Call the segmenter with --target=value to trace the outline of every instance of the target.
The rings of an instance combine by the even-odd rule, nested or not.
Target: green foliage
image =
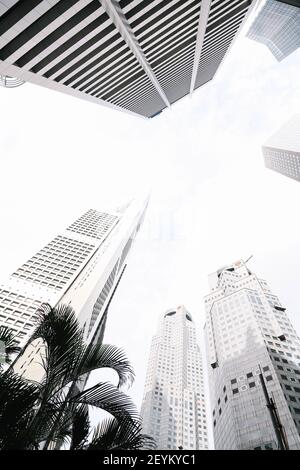
[[[86,345],[83,339],[83,333],[79,326],[73,309],[64,305],[53,308],[45,304],[39,314],[39,322],[26,347],[37,339],[42,340],[45,350],[43,360],[44,376],[40,383],[29,382],[15,373],[11,367],[4,371],[0,370],[0,450],[9,449],[35,449],[68,448],[73,450],[84,449],[126,449],[153,448],[154,442],[150,437],[142,435],[139,415],[132,401],[120,388],[126,385],[131,385],[134,379],[134,372],[123,351],[112,345]],[[117,386],[110,383],[99,383],[85,390],[84,384],[89,373],[99,369],[108,367],[117,372],[119,380]],[[91,433],[89,417],[89,407],[95,407],[109,413],[112,417],[98,426],[90,443],[89,438]],[[13,338],[9,332],[0,329],[0,333],[6,340],[11,352],[17,352]]]

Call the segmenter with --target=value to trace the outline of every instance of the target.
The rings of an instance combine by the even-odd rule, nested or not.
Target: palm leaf
[[[83,404],[83,405],[76,406],[75,410],[73,410],[72,415],[73,415],[72,424],[71,441],[70,450],[73,450],[83,448],[84,445],[88,437],[90,430],[90,425],[88,409],[87,405]]]
[[[10,356],[13,354],[17,354],[21,349],[18,345],[18,340],[17,342],[16,337],[11,330],[7,327],[2,325],[1,327],[0,325],[0,342],[4,343],[5,347],[6,358],[6,362],[11,362]]]
[[[43,383],[47,395],[55,391],[64,384],[70,382],[74,376],[74,370],[85,348],[83,340],[83,333],[80,328],[73,309],[69,306],[61,305],[52,309],[47,303],[39,312],[40,321],[31,339],[41,338],[46,347],[46,352],[44,360],[45,375]]]
[[[113,345],[89,345],[83,352],[78,364],[74,369],[74,374],[76,378],[89,373],[100,368],[110,368],[116,371],[119,378],[119,382],[118,386],[120,387],[126,384],[132,385],[134,378],[134,372],[131,365],[127,359],[123,351],[119,348]]]
[[[109,383],[98,383],[98,384],[70,398],[70,400],[76,403],[81,403],[102,409],[116,417],[130,416],[132,420],[138,418],[138,413],[134,404],[130,398],[113,385]]]
[[[29,439],[24,435],[24,431],[28,426],[31,421],[34,414],[34,408],[40,396],[40,391],[38,387],[27,382],[19,376],[10,370],[5,373],[0,373],[0,449],[21,448],[26,448],[29,444]]]
[[[126,450],[155,449],[156,445],[154,439],[142,433],[142,427],[140,421],[134,421],[129,418],[118,420],[114,418],[109,418],[111,419],[104,420],[95,430],[91,443],[87,446],[87,450]]]

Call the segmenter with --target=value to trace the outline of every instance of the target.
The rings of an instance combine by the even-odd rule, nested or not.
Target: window
[[[238,388],[236,388],[232,390],[233,394],[237,394],[239,392]]]
[[[251,388],[255,387],[256,383],[255,385],[255,382],[249,382],[249,388]]]

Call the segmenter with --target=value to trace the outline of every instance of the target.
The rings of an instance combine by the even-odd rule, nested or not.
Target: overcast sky
[[[250,269],[266,280],[288,310],[296,329],[300,333],[299,289],[300,261],[299,183],[265,168],[260,146],[275,130],[300,109],[300,49],[278,64],[266,47],[241,36],[231,50],[215,80],[152,120],[141,119],[27,83],[16,89],[0,89],[1,119],[0,141],[1,155],[1,211],[0,280],[4,281],[9,274],[88,208],[103,209],[122,203],[142,189],[152,187],[152,196],[146,218],[128,262],[128,267],[111,306],[105,340],[124,348],[138,376],[131,392],[138,406],[141,402],[151,338],[155,331],[159,316],[167,309],[183,303],[190,311],[201,335],[204,317],[203,296],[208,293],[207,275],[225,264],[254,255],[249,264]]]

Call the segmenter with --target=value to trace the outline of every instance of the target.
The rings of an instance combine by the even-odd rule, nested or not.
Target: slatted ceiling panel
[[[123,106],[135,103],[138,101],[144,101],[150,95],[154,94],[155,90],[152,84],[145,80],[145,76],[141,78],[139,78],[128,85],[122,94],[122,95],[118,94],[113,97],[113,102],[118,105]],[[134,90],[137,93],[133,93]]]
[[[73,79],[72,88],[78,88],[81,92],[92,86],[98,85],[102,78],[107,76],[109,74],[117,73],[124,65],[124,68],[131,64],[136,63],[131,53],[125,54],[122,60],[119,59],[122,55],[122,50],[114,56],[114,61],[108,63],[102,62],[104,63],[99,62],[101,66],[91,68],[91,72],[80,75],[83,77],[78,80],[78,76],[75,81]]]
[[[10,0],[9,4],[6,3],[8,2],[3,3],[3,0],[0,0],[0,16],[1,16],[13,7],[19,0]]]
[[[215,14],[212,20],[209,16],[209,20],[207,24],[206,32],[208,32],[212,29],[214,29],[222,25],[232,21],[237,17],[243,18],[245,14],[245,11],[247,11],[249,6],[249,0],[236,4],[228,6],[227,5],[227,9],[221,10],[217,16]]]
[[[232,35],[234,35],[238,29],[240,25],[240,21],[236,20],[233,24],[231,24],[230,28],[226,28],[226,30],[225,31],[221,30],[214,31],[212,34],[208,34],[206,38],[205,42],[203,46],[202,52],[204,52],[209,48],[216,46],[221,43],[223,39],[227,39],[229,37],[233,38],[232,37]]]
[[[7,6],[0,2],[0,12],[1,16],[0,21],[0,35],[2,35],[12,27],[31,11],[34,8],[44,0],[29,0],[21,2],[17,0],[10,0]]]
[[[140,40],[140,44],[141,44],[145,53],[151,46],[155,47],[158,43],[166,38],[170,38],[175,30],[181,26],[183,30],[188,28],[192,22],[198,22],[199,16],[197,12],[193,15],[181,16],[179,20],[176,20],[164,22],[158,25],[154,28],[147,34],[144,34]]]
[[[190,79],[193,67],[193,62],[195,50],[195,46],[186,48],[186,51],[183,57],[181,56],[177,59],[177,63],[175,62],[169,62],[168,73],[166,74],[164,68],[160,67],[155,68],[155,72],[160,82],[170,98],[172,102],[176,101],[182,96],[186,95],[189,91],[190,83]],[[171,60],[175,61],[174,60],[173,56]]]
[[[140,99],[144,99],[145,95],[149,94],[149,89],[152,93],[154,90],[153,85],[145,79],[145,77],[138,78],[130,83],[122,90],[122,94],[118,93],[114,94],[116,95],[112,97],[114,104],[121,105],[125,106],[125,103],[132,103]],[[136,90],[136,94],[132,92]]]
[[[232,42],[251,4],[251,0],[233,0],[228,3],[228,0],[216,0],[211,6],[205,34],[195,86],[196,89],[213,78]]]
[[[229,35],[225,37],[217,40],[212,45],[212,46],[208,45],[203,51],[203,55],[201,61],[200,60],[200,65],[207,61],[208,57],[210,59],[215,55],[221,54],[220,53],[220,51],[224,49],[226,46],[226,51],[228,47],[232,40],[232,37],[233,36]]]
[[[127,87],[131,87],[135,80],[142,79],[140,80],[145,80],[145,83],[148,83],[148,79],[145,76],[143,71],[139,70],[128,79],[124,80],[126,81],[121,84],[123,85],[118,85],[114,88],[107,94],[102,96],[102,99],[108,99],[112,102],[115,102],[118,98],[119,97],[125,97]],[[100,96],[96,95],[98,96],[96,97],[101,97],[101,93]]]
[[[136,2],[140,0],[119,0],[119,4],[122,9],[125,10],[128,5],[134,3],[138,3]]]
[[[112,100],[113,103],[119,106],[126,107],[130,108],[131,110],[135,109],[140,108],[142,103],[148,103],[147,107],[149,114],[149,116],[153,114],[158,111],[158,106],[162,107],[159,109],[164,109],[165,105],[161,103],[161,99],[157,95],[156,91],[152,84],[145,80],[145,76],[129,84],[127,88],[122,95],[116,95]]]
[[[85,27],[64,42],[46,58],[42,62],[39,66],[44,69],[42,73],[47,77],[55,77],[58,72],[62,72],[76,61],[84,57],[87,53],[91,53],[91,57],[95,56],[97,52],[103,51],[99,48],[99,44],[104,38],[108,40],[115,34],[115,30],[107,15],[101,7],[98,11],[98,16]],[[96,50],[96,52],[92,55],[91,51]]]
[[[171,2],[165,2],[159,11],[156,10],[155,14],[149,17],[149,16],[136,26],[133,29],[137,38],[139,38],[140,43],[157,32],[172,30],[175,23],[187,17],[188,19],[193,13],[195,8],[199,11],[200,0],[185,0],[185,2],[176,0],[172,0]]]
[[[97,38],[96,34],[103,30],[105,27],[105,23],[108,19],[107,15],[102,8],[99,11],[99,16],[85,26],[84,28],[73,35],[58,47],[54,47],[52,52],[48,54],[34,66],[31,69],[32,72],[38,72],[51,64],[51,68],[59,61],[62,54],[68,51],[68,54],[73,53],[78,50],[79,46],[86,47],[90,47],[97,43]],[[76,53],[79,55],[80,51]]]
[[[138,4],[134,1],[134,8],[128,9],[125,15],[135,36],[139,42],[141,48],[168,98],[171,103],[188,93],[190,85],[198,24],[200,7],[201,2],[198,0],[173,0],[171,1],[157,1],[148,3],[147,11],[143,10],[146,3],[142,1]],[[170,60],[184,50],[186,55],[182,57],[182,63],[175,63]]]
[[[126,75],[132,71],[136,70],[139,66],[133,58],[129,54],[129,57],[123,61],[120,61],[109,66],[104,67],[100,67],[101,73],[95,75],[94,71],[91,76],[94,77],[90,80],[85,78],[73,84],[73,88],[78,88],[81,84],[85,82],[85,84],[79,88],[80,91],[84,91],[88,93],[96,89],[100,91],[104,86],[108,87],[112,84],[108,81],[113,77],[117,78],[122,75]],[[101,86],[102,80],[104,80],[109,83]]]
[[[153,116],[156,112],[160,112],[161,109],[165,109],[160,106],[160,103],[158,99],[154,97],[152,101],[150,102],[149,103],[149,98],[135,102],[127,104],[127,102],[125,106],[120,105],[125,109],[129,109],[133,112],[137,113],[138,114],[142,114],[144,110],[146,105],[147,107],[147,116],[149,117]]]
[[[102,32],[103,39],[98,41],[96,47],[82,51],[85,48],[80,48],[81,53],[79,57],[76,56],[77,52],[71,55],[73,60],[69,63],[70,57],[67,57],[55,66],[55,73],[53,77],[57,82],[63,81],[65,85],[68,85],[82,76],[86,72],[90,72],[93,68],[105,63],[106,64],[113,61],[116,54],[119,53],[121,58],[124,54],[124,52],[127,46],[119,34],[114,31],[110,25]],[[52,68],[47,74],[53,74]]]
[[[153,70],[158,78],[164,77],[165,71],[167,68],[171,68],[171,66],[174,70],[174,72],[177,68],[177,67],[183,65],[181,66],[185,67],[187,63],[190,64],[190,60],[194,57],[194,48],[192,48],[188,47],[180,53],[175,56],[172,57],[162,65],[160,65]]]
[[[198,18],[195,18],[194,21],[186,25],[183,25],[175,31],[156,39],[156,41],[144,49],[146,57],[149,61],[153,61],[167,50],[169,50],[172,46],[176,47],[176,45],[189,37],[195,37],[195,31],[197,30],[198,22]]]
[[[126,46],[123,40],[118,33],[117,34],[110,23],[101,33],[102,40],[100,40],[100,32],[98,37],[97,46],[87,50],[88,45],[85,44],[73,53],[66,57],[53,68],[44,74],[46,77],[51,76],[58,82],[63,80],[71,75],[71,77],[64,81],[64,85],[68,85],[79,78],[84,74],[100,64],[108,62],[111,58],[111,55],[119,52],[121,57]]]
[[[108,57],[114,51],[109,51],[112,49],[116,50],[122,46],[122,40],[108,18],[107,18],[95,33],[97,33],[82,43],[81,40],[77,47],[63,55],[63,57],[53,66],[44,73],[44,76],[60,81],[71,75],[74,78],[70,78],[64,83],[67,85],[82,76],[81,73],[90,72],[92,68],[98,65]]]
[[[98,10],[99,10],[99,0],[93,0],[92,2],[87,4],[86,6],[79,10],[76,14],[71,16],[67,21],[65,21],[57,28],[43,39],[15,62],[15,65],[21,67],[27,64],[30,68],[30,63],[34,58],[36,62],[36,56],[40,55],[40,58],[43,60],[48,51],[48,48],[55,49],[59,46],[58,41],[60,41],[63,36],[68,36],[72,34],[72,30],[77,26],[81,29],[85,26],[85,20],[88,20],[90,16]]]
[[[82,90],[87,93],[91,93],[95,96],[100,97],[109,92],[121,83],[126,79],[129,78],[131,79],[132,75],[140,69],[140,65],[135,62],[134,64],[129,64],[126,68],[123,64],[119,70],[115,70],[109,74],[103,77],[101,82],[98,82],[92,86]],[[98,84],[101,83],[101,85]]]
[[[101,55],[94,61],[83,68],[69,79],[64,82],[67,85],[72,84],[72,88],[78,88],[82,91],[86,90],[92,85],[96,84],[100,85],[105,83],[108,78],[113,78],[124,66],[124,70],[133,65],[140,66],[127,48],[126,43],[118,41],[118,47],[112,51],[112,48],[107,48],[106,54]]]
[[[160,86],[171,104],[190,92],[201,0],[122,0],[118,2],[126,19],[121,14],[120,19],[133,41],[133,45],[129,46],[108,14],[99,0],[21,0],[17,3],[12,0],[10,9],[0,11],[0,32],[6,30],[0,39],[0,68],[2,58],[9,67],[10,64],[35,74],[37,83],[45,84],[45,79],[52,82],[51,87],[64,91],[68,86],[68,92],[80,96],[108,102],[145,116],[153,116],[167,106],[158,90]],[[205,34],[198,70],[195,87],[213,77],[245,15],[252,0],[213,0]],[[142,54],[139,61],[136,57],[135,41]],[[149,76],[141,65],[144,59],[149,66]],[[158,79],[159,87],[153,84]],[[152,73],[153,81],[149,78]]]
[[[48,10],[52,8],[54,4],[58,3],[61,0],[55,0],[48,2],[45,0],[39,1],[36,5],[36,2],[29,0],[27,3],[23,0],[19,0],[0,17],[0,23],[2,26],[2,32],[0,34],[0,50],[22,32]],[[28,7],[24,11],[24,4]],[[24,12],[26,15],[22,16]]]
[[[72,7],[80,0],[68,0],[68,2],[63,2],[59,1],[53,6],[48,2],[40,3],[36,8],[36,13],[47,8],[45,12],[40,16],[28,25],[25,29],[20,32],[3,47],[0,52],[0,56],[1,60],[9,59],[10,63],[14,63],[17,60],[35,44],[42,40],[45,34],[49,34],[54,29],[76,12]],[[30,18],[31,22],[34,19]]]

